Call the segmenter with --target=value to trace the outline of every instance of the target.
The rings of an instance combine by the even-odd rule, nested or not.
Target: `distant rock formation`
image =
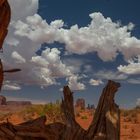
[[[76,108],[84,110],[85,108],[85,99],[81,98],[80,98],[76,100],[75,108],[76,106]]]
[[[1,95],[0,96],[0,105],[6,105],[6,97],[5,97]]]
[[[95,108],[94,104],[90,105],[92,104],[88,104],[87,107],[87,109],[91,110],[89,109],[95,109]]]
[[[8,101],[5,99],[7,98],[1,95],[0,96],[0,105],[4,105],[13,106],[22,106],[31,105],[33,104],[29,101]]]
[[[7,103],[6,101],[7,105],[16,106],[20,106],[31,105],[33,104],[29,101],[7,101]]]

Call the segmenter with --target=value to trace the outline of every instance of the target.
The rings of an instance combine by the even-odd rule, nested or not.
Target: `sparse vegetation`
[[[35,115],[35,113],[38,117],[45,116],[43,115],[47,116],[47,121],[50,122],[63,121],[63,114],[61,110],[60,103],[58,102],[54,103],[50,103],[43,105],[33,105],[26,108],[22,111],[19,113],[25,116],[26,114],[26,117],[28,113],[28,119],[30,115],[30,117],[31,117]]]
[[[88,119],[88,117],[86,116],[81,116],[81,119]]]

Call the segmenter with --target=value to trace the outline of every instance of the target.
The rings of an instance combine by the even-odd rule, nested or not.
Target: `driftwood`
[[[46,119],[46,117],[42,117],[35,120],[26,122],[15,126],[9,122],[1,124],[0,127],[0,140],[119,140],[120,138],[120,120],[119,116],[120,116],[118,107],[115,103],[114,101],[114,97],[116,92],[120,86],[120,84],[109,80],[108,83],[105,88],[104,88],[97,107],[94,118],[88,130],[87,131],[85,130],[76,122],[74,112],[73,98],[73,94],[70,90],[68,86],[65,86],[63,91],[64,95],[64,99],[62,99],[62,110],[64,114],[65,119],[64,124],[60,123],[55,123],[47,125],[45,125]]]

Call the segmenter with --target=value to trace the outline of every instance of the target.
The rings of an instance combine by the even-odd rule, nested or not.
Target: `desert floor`
[[[27,106],[12,106],[14,107],[8,106],[0,106],[0,123],[8,121],[14,124],[18,124],[29,120],[34,119],[42,115],[46,115],[48,119],[47,120],[46,124],[47,124],[59,121],[60,122],[62,121],[61,114],[58,107],[56,106],[47,106],[45,111],[44,113],[44,108],[42,105],[39,105],[31,107]],[[121,110],[121,140],[140,140],[140,109],[134,109],[132,110]],[[77,113],[76,114],[76,120],[84,129],[88,129],[89,126],[92,120],[93,120],[94,112],[93,110],[89,110],[85,109],[87,110],[81,110]]]

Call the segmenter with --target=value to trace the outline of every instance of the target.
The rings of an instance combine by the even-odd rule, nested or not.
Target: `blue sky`
[[[84,90],[80,90],[74,91],[75,99],[79,98],[85,98],[87,103],[93,104],[97,105],[100,94],[108,79],[113,79],[121,83],[121,87],[118,92],[116,96],[116,102],[122,107],[128,108],[136,106],[136,102],[140,97],[140,92],[139,80],[140,72],[138,71],[131,73],[125,69],[118,71],[118,68],[120,65],[125,66],[132,64],[128,61],[132,59],[125,60],[125,54],[119,53],[113,60],[109,60],[105,61],[96,52],[90,51],[83,54],[74,53],[74,50],[72,53],[65,55],[71,48],[65,48],[65,43],[60,41],[52,43],[48,43],[44,41],[42,47],[36,51],[36,54],[40,56],[43,51],[47,48],[58,48],[60,52],[61,61],[66,64],[71,65],[78,69],[73,72],[83,77],[78,79],[86,86]],[[63,20],[64,24],[63,29],[69,30],[73,25],[77,24],[79,28],[84,27],[89,25],[91,21],[89,14],[97,12],[100,12],[105,18],[110,17],[113,23],[121,22],[121,27],[126,26],[131,22],[135,25],[134,29],[131,31],[131,35],[136,37],[139,41],[140,37],[140,22],[139,18],[140,8],[139,10],[140,1],[138,0],[92,0],[68,0],[70,1],[62,0],[57,1],[51,0],[40,0],[39,5],[38,14],[49,24],[53,21],[59,19]],[[32,85],[28,84],[28,78],[27,80],[27,84],[22,84],[21,90],[13,91],[7,91],[3,90],[2,93],[4,95],[10,100],[32,100],[35,102],[47,102],[54,101],[61,98],[62,94],[60,90],[68,81],[63,77],[56,79],[59,84],[55,85],[51,85],[40,89],[40,85]],[[94,84],[90,86],[89,82],[91,79],[100,81],[98,86]],[[134,63],[139,60],[134,60],[132,57]],[[132,47],[129,51],[134,49]],[[21,81],[16,79],[19,83]],[[136,66],[140,66],[137,63]],[[83,74],[87,76],[84,77]],[[140,54],[137,54],[135,57]],[[107,50],[110,48],[106,48]]]

